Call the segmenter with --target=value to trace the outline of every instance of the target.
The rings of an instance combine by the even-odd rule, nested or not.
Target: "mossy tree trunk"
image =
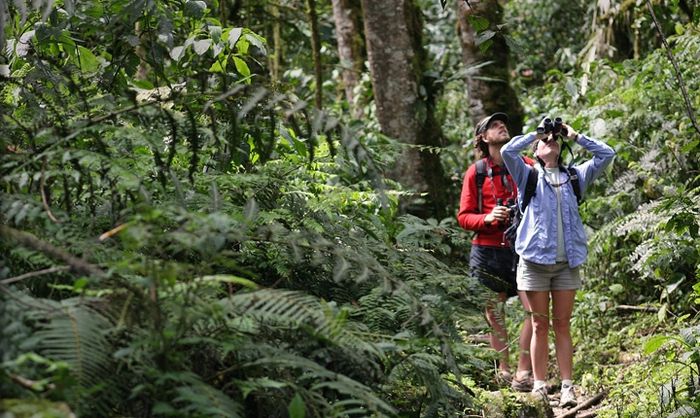
[[[363,109],[357,102],[354,91],[359,82],[361,74],[364,70],[364,63],[366,56],[364,41],[362,34],[362,12],[360,0],[332,0],[334,20],[336,29],[338,53],[341,68],[342,84],[352,117],[359,118],[363,116]]]
[[[434,117],[434,89],[430,79],[423,77],[426,57],[422,44],[421,33],[422,23],[419,11],[412,0],[362,0],[365,34],[377,116],[382,132],[406,145],[396,163],[387,175],[415,193],[401,202],[401,210],[422,217],[442,217],[446,215],[446,179],[437,153],[419,149],[420,146],[440,147],[442,138],[442,132]]]

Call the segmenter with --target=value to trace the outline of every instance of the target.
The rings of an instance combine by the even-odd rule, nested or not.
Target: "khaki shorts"
[[[525,291],[575,290],[580,289],[582,284],[579,271],[579,267],[570,268],[567,262],[550,265],[539,264],[526,261],[521,258],[519,261],[517,271],[517,284],[518,290]]]

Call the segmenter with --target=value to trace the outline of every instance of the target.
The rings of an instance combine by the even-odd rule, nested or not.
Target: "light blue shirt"
[[[534,263],[550,265],[556,263],[557,253],[557,237],[558,231],[557,208],[558,204],[557,193],[551,185],[546,181],[543,168],[535,165],[538,175],[536,191],[524,213],[518,229],[515,250],[524,260]],[[571,268],[579,266],[585,262],[587,255],[587,239],[579,212],[575,194],[570,181],[560,187],[561,199],[561,215],[566,257]],[[575,142],[593,154],[593,158],[583,163],[573,166],[578,175],[582,197],[587,189],[613,159],[616,152],[603,142],[579,134]],[[518,204],[522,206],[523,194],[527,182],[528,172],[531,168],[524,163],[519,154],[537,139],[534,132],[517,136],[502,147],[501,152],[505,165],[518,186]],[[561,177],[565,179],[568,173],[563,172]]]

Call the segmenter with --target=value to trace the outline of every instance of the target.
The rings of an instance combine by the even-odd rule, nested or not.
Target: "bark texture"
[[[321,46],[318,24],[318,18],[316,8],[315,0],[306,0],[307,10],[307,18],[308,18],[311,30],[311,42],[314,65],[315,91],[315,106],[318,110],[322,108],[322,91],[323,87],[322,70],[321,56],[320,52]]]
[[[354,90],[358,84],[364,68],[364,63],[366,56],[364,42],[362,35],[362,21],[361,17],[362,11],[360,0],[333,0],[332,5],[337,37],[338,55],[340,60],[342,83],[346,98],[350,106],[351,115],[356,118],[361,118],[364,114],[355,97]]]
[[[412,198],[402,200],[402,210],[423,217],[443,217],[446,211],[446,183],[444,173],[437,154],[426,150],[420,150],[415,145],[440,146],[442,134],[433,114],[434,91],[429,79],[423,79],[423,70],[426,57],[421,40],[421,21],[419,11],[411,0],[362,0],[366,42],[378,119],[383,133],[407,145],[391,171],[387,173],[388,177],[398,181],[414,192]]]
[[[472,70],[466,78],[466,82],[469,99],[469,113],[471,119],[475,124],[484,117],[495,112],[506,112],[509,116],[509,122],[508,126],[511,136],[521,133],[523,125],[523,110],[516,93],[510,84],[510,68],[508,54],[508,47],[504,38],[496,26],[502,23],[503,15],[503,10],[497,0],[469,0],[468,4],[463,0],[457,0],[458,30],[462,48],[462,56],[465,67],[470,68],[488,61],[493,61],[488,65]],[[495,36],[491,38],[492,42],[488,49],[482,51],[478,44],[478,35],[469,22],[469,16],[478,16],[486,18],[490,23],[490,29],[497,32]]]

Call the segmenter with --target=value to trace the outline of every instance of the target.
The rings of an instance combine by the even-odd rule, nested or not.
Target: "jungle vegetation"
[[[487,293],[467,272],[471,234],[458,228],[455,218],[463,174],[474,157],[470,144],[475,121],[496,110],[511,113],[511,133],[531,131],[543,115],[559,115],[576,129],[607,142],[617,150],[617,159],[580,206],[591,239],[583,289],[578,293],[573,322],[576,379],[585,394],[606,394],[595,413],[600,417],[694,416],[700,409],[700,126],[700,3],[696,0],[479,0],[34,0],[0,1],[0,408],[7,416],[154,417],[482,417],[486,393],[499,389],[493,379],[495,356],[478,337],[488,332],[481,312]],[[509,321],[525,314],[514,304],[506,304]],[[570,160],[587,157],[575,148]]]

